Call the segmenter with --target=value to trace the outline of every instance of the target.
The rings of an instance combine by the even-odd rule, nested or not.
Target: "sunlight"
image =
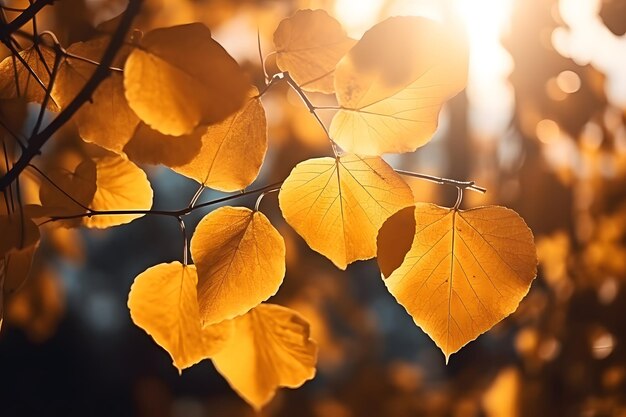
[[[507,79],[513,68],[512,59],[500,42],[501,37],[507,28],[512,9],[512,0],[388,0],[337,0],[335,4],[335,13],[346,29],[349,35],[358,38],[371,26],[387,17],[397,15],[418,15],[442,21],[447,16],[461,21],[466,27],[471,50],[468,88],[467,93],[471,104],[469,117],[472,130],[478,137],[490,139],[499,136],[505,131],[510,121],[514,104],[514,96]]]
[[[335,12],[338,18],[343,24],[349,36],[357,38],[377,21],[384,2],[383,0],[337,0],[335,4]]]
[[[512,4],[511,0],[454,0],[455,11],[466,26],[471,49],[469,80],[467,91],[468,97],[472,105],[470,112],[470,119],[474,132],[481,136],[492,137],[502,133],[506,128],[510,120],[514,104],[514,97],[507,79],[513,68],[513,63],[511,57],[501,44],[500,40],[510,17]]]

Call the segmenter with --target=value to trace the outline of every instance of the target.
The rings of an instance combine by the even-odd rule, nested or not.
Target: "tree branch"
[[[80,108],[84,103],[90,100],[93,94],[102,81],[108,77],[110,73],[109,69],[117,53],[123,44],[126,35],[131,25],[134,18],[139,11],[143,0],[130,0],[129,4],[101,60],[100,64],[96,69],[91,77],[77,95],[47,127],[30,138],[28,146],[24,152],[6,175],[0,179],[0,191],[6,189],[9,185],[13,183],[20,174],[29,164],[33,158],[39,154],[41,149],[50,137],[66,123]],[[50,0],[39,0],[36,4]]]
[[[44,7],[51,4],[56,0],[39,0],[31,4],[28,8],[27,8],[18,16],[13,20],[0,28],[0,39],[6,39],[16,31],[28,22]]]

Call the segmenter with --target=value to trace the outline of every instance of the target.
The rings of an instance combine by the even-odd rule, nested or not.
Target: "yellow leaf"
[[[406,16],[389,18],[370,29],[338,64],[335,71],[335,88],[339,104],[342,108],[333,118],[330,128],[330,135],[343,149],[360,154],[377,155],[388,152],[410,152],[428,142],[437,128],[438,114],[443,103],[463,89],[466,83],[468,62],[468,51],[463,37],[450,28],[424,18]]]
[[[151,128],[141,121],[132,138],[125,146],[124,151],[130,160],[139,164],[160,164],[170,167],[181,166],[190,163],[200,151],[202,144],[202,137],[206,130],[206,126],[198,126],[192,133],[184,135],[176,136],[165,135]]]
[[[219,373],[223,375],[235,391],[258,411],[272,399],[278,387],[296,388],[315,376],[315,366],[317,359],[317,345],[310,337],[310,330],[308,322],[296,312],[285,307],[271,304],[261,304],[243,316],[234,319],[235,330],[225,347],[212,358],[214,364]]]
[[[412,245],[402,263],[385,281],[387,288],[414,319],[415,323],[425,331],[443,351],[446,359],[510,314],[515,311],[520,301],[527,293],[536,274],[537,259],[532,233],[518,213],[503,207],[489,206],[463,211],[440,207],[433,204],[419,203],[415,207],[413,222],[415,232]],[[393,247],[378,247],[379,261],[390,256],[389,251],[397,249]],[[405,216],[391,219],[387,222],[399,221],[407,222]],[[381,233],[402,229],[382,227]],[[393,237],[379,237],[380,242]]]
[[[123,76],[121,72],[111,71],[109,75],[98,87],[92,96],[92,100],[84,104],[73,117],[78,127],[80,136],[86,141],[95,143],[100,146],[119,154],[124,146],[131,138],[140,120],[129,106],[124,91]],[[53,97],[63,107],[72,101],[90,78],[97,67],[85,61],[67,57],[61,66],[54,84]],[[98,62],[101,58],[110,41],[110,36],[103,36],[86,42],[79,42],[72,45],[68,48],[68,52]],[[131,48],[124,47],[113,62],[114,67],[121,67]]]
[[[281,21],[274,34],[274,42],[276,49],[276,62],[281,71],[288,71],[301,88],[307,91],[327,93],[331,94],[335,91],[333,73],[338,62],[356,42],[347,36],[340,23],[330,16],[323,10],[298,10],[294,15]]]
[[[196,287],[198,279],[196,269],[193,265],[185,266],[178,262],[160,264],[149,268],[136,277],[129,294],[128,305],[133,322],[152,336],[156,343],[166,350],[172,358],[174,366],[180,371],[214,354],[223,348],[233,329],[233,322],[226,322],[204,328],[202,328],[199,314]]]
[[[267,124],[264,109],[258,97],[258,90],[254,87],[250,92],[250,97],[242,108],[222,122],[194,130],[193,134],[177,137],[163,135],[144,125],[140,127],[131,141],[125,149],[130,158],[139,162],[161,163],[184,175],[212,188],[223,191],[235,191],[243,189],[255,180],[261,167],[267,148]]]
[[[140,119],[161,133],[176,136],[191,133],[197,125],[219,122],[236,111],[243,103],[250,84],[235,60],[212,38],[209,29],[198,23],[173,27],[157,29],[147,33],[143,38],[139,46],[129,55],[124,68],[124,85],[128,102]]]
[[[412,194],[409,187],[389,165],[379,157],[362,157],[351,154],[347,154],[337,159],[327,158],[310,159],[297,165],[283,184],[279,196],[280,207],[285,219],[305,240],[311,248],[327,257],[338,267],[342,269],[354,261],[368,259],[376,256],[376,237],[378,230],[386,219],[399,210],[413,204]]]
[[[47,174],[59,188],[54,186],[48,182],[43,182],[40,191],[40,199],[43,207],[37,212],[41,212],[37,217],[69,216],[87,213],[86,207],[94,211],[129,210],[150,210],[152,203],[153,191],[144,171],[125,158],[114,154],[106,156],[83,160],[72,172],[62,168],[52,169]],[[65,227],[75,227],[81,224],[91,228],[104,228],[124,224],[142,216],[142,214],[125,214],[121,215],[96,215],[62,222]]]
[[[85,159],[72,169],[68,167],[55,167],[47,170],[47,177],[52,181],[42,181],[39,195],[42,207],[28,207],[35,211],[32,217],[67,216],[79,215],[86,212],[85,208],[90,204],[96,191],[96,164],[90,159]],[[67,227],[77,227],[82,223],[82,219],[75,219],[59,221],[58,224]]]
[[[95,159],[96,167],[96,191],[89,206],[93,210],[99,211],[116,210],[148,210],[152,207],[153,192],[145,172],[128,160],[119,156],[108,156]],[[84,225],[91,228],[104,228],[124,224],[143,216],[143,214],[108,215],[101,215],[84,218]]]
[[[282,237],[261,212],[254,212],[247,208],[226,206],[209,213],[198,225],[191,241],[191,253],[198,270],[198,299],[201,317],[205,324],[213,324],[243,314],[275,294],[283,281],[285,270],[285,245]]]
[[[0,98],[7,99],[22,98],[29,102],[43,103],[50,80],[50,73],[53,69],[55,58],[55,53],[45,48],[40,48],[44,60],[43,62],[35,49],[31,47],[20,52],[19,54],[32,70],[36,77],[34,76],[22,62],[9,56],[0,63]],[[58,111],[59,107],[52,98],[47,103],[47,108],[52,111]]]

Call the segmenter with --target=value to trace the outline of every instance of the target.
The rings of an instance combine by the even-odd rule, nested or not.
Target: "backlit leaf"
[[[164,135],[144,125],[140,126],[132,140],[125,149],[131,159],[141,162],[160,163],[169,167],[175,171],[211,188],[223,191],[235,191],[243,189],[254,181],[260,170],[267,148],[267,124],[264,109],[258,97],[258,91],[254,87],[250,92],[250,97],[241,109],[223,121],[209,126],[196,129],[192,134],[178,137]]]
[[[424,18],[406,16],[389,18],[370,29],[338,64],[335,71],[335,88],[339,104],[342,108],[333,118],[330,128],[330,135],[343,149],[360,154],[377,155],[387,152],[410,152],[428,142],[437,128],[438,115],[442,104],[464,88],[467,76],[468,58],[467,46],[462,36],[448,27]]]
[[[416,324],[431,337],[444,353],[446,359],[517,309],[518,304],[527,293],[536,274],[537,259],[532,233],[518,214],[504,207],[488,206],[462,211],[440,207],[433,204],[419,203],[415,207],[413,226],[407,224],[408,231],[413,227],[415,231],[412,245],[402,263],[385,281],[388,289],[413,318]],[[378,250],[379,262],[389,256],[394,247],[380,246]],[[401,218],[389,218],[389,222],[399,221],[407,222],[406,215]],[[402,229],[382,227],[381,233]],[[379,237],[380,242],[394,237]]]
[[[288,71],[301,88],[305,90],[332,94],[335,90],[333,73],[338,62],[356,42],[347,36],[340,23],[323,10],[298,10],[294,15],[281,21],[274,34],[274,42],[276,49],[276,63],[281,70]]]
[[[103,80],[92,96],[92,100],[84,104],[75,115],[74,119],[77,124],[80,136],[86,141],[95,143],[100,146],[117,153],[121,152],[125,144],[130,140],[138,123],[139,119],[129,106],[125,97],[123,79],[123,73],[116,71],[111,71],[108,77]],[[59,104],[63,107],[73,100],[93,74],[96,68],[94,64],[66,56],[59,70],[54,86],[53,95]],[[98,62],[111,41],[109,36],[103,36],[86,42],[79,42],[71,45],[67,52]],[[122,67],[126,57],[131,49],[125,46],[113,62],[114,67]]]
[[[156,343],[165,349],[172,357],[174,366],[180,371],[214,354],[223,348],[233,329],[233,323],[227,322],[202,328],[199,314],[196,287],[198,279],[196,269],[193,265],[185,266],[179,262],[160,264],[149,268],[136,277],[129,294],[128,304],[133,322],[152,336]]]
[[[74,173],[63,168],[49,170],[48,175],[58,188],[47,182],[43,182],[40,191],[40,198],[42,203],[41,216],[69,216],[87,213],[85,207],[94,211],[149,210],[152,205],[153,192],[145,173],[132,162],[121,156],[111,154],[107,156],[84,160],[76,167]],[[142,214],[119,214],[117,215],[96,215],[63,222],[66,227],[75,227],[81,224],[91,228],[104,228],[124,224],[142,216]]]
[[[337,159],[325,158],[310,159],[297,165],[283,184],[279,196],[280,208],[286,220],[305,240],[311,248],[327,257],[338,267],[342,269],[354,261],[368,259],[376,256],[376,237],[378,230],[386,219],[399,210],[414,203],[410,188],[388,164],[379,157],[362,157],[351,154],[347,154]]]
[[[242,106],[250,84],[236,62],[211,36],[210,30],[198,22],[174,27],[157,29],[147,33],[142,39],[140,45],[129,55],[124,68],[124,85],[128,102],[140,119],[161,133],[177,136],[190,133],[197,125],[213,123],[223,120]]]
[[[272,399],[278,387],[296,388],[315,376],[315,366],[317,359],[317,345],[310,337],[309,323],[296,312],[285,307],[271,304],[261,304],[243,316],[234,319],[235,330],[225,347],[212,358],[215,367],[226,379],[234,390],[246,401],[258,411]]]
[[[95,159],[96,165],[96,191],[90,204],[90,208],[97,211],[118,210],[148,210],[152,207],[153,192],[145,172],[130,161],[120,156],[108,156]],[[84,219],[85,226],[92,228],[104,228],[124,224],[143,216],[142,214],[107,215],[89,217]]]
[[[49,71],[52,71],[55,59],[55,53],[45,48],[40,48],[44,61],[41,60],[39,55],[35,49],[31,47],[20,52],[20,55],[32,70],[36,77],[34,76],[22,62],[9,56],[0,63],[0,98],[5,99],[23,98],[29,102],[43,103],[49,83],[50,79]],[[55,101],[50,99],[47,105],[48,110],[58,111],[59,107]],[[37,79],[42,82],[40,84]]]
[[[245,313],[276,293],[283,280],[285,272],[285,245],[282,237],[261,212],[254,212],[247,208],[226,206],[209,213],[198,225],[191,241],[191,253],[198,270],[198,299],[201,318],[207,324],[217,323]]]

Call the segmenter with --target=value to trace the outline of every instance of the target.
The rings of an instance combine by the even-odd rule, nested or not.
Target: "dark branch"
[[[13,20],[0,28],[0,39],[8,39],[13,33],[35,17],[36,14],[44,7],[51,4],[56,0],[39,0],[31,4],[28,8],[27,8],[18,16]]]
[[[131,25],[134,18],[139,11],[143,0],[130,0],[129,4],[101,60],[100,64],[96,69],[91,77],[77,95],[49,125],[30,139],[28,147],[6,175],[0,179],[0,191],[3,190],[13,183],[20,174],[29,164],[32,159],[39,154],[41,149],[50,137],[64,125],[80,108],[84,103],[90,100],[93,94],[102,81],[108,77],[110,73],[109,69],[117,53],[123,44],[127,33]],[[34,4],[39,4],[41,0]]]

